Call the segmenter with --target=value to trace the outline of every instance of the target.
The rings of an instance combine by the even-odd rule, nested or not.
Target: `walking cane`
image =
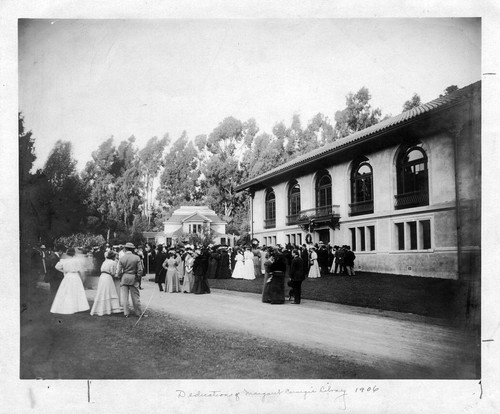
[[[141,319],[145,313],[155,293],[156,289],[153,289],[153,292],[147,304],[142,313],[135,324],[134,323],[134,327],[136,326]]]

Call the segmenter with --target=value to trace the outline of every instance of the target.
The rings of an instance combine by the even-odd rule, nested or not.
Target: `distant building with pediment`
[[[175,210],[170,218],[164,222],[164,231],[155,234],[154,237],[156,243],[169,245],[178,243],[183,241],[184,236],[190,234],[196,234],[202,237],[208,233],[213,239],[215,244],[223,244],[232,245],[235,236],[226,235],[226,227],[227,223],[223,220],[212,210],[205,206],[183,206]],[[152,233],[148,240],[152,238]]]

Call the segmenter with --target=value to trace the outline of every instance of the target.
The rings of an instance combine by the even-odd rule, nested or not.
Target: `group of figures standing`
[[[66,250],[63,246],[56,246],[53,251],[43,248],[41,252],[43,267],[45,274],[44,281],[50,284],[52,302],[50,312],[57,314],[72,314],[89,310],[91,315],[109,315],[115,313],[123,313],[127,318],[130,314],[129,303],[129,297],[131,299],[135,315],[147,317],[142,311],[140,300],[140,286],[144,271],[143,259],[137,254],[135,246],[131,243],[127,243],[120,252],[109,250],[105,252],[105,259],[100,268],[100,276],[94,301],[91,310],[85,291],[82,278],[89,270],[89,260],[88,256],[71,247]]]
[[[155,251],[153,260],[155,275],[155,283],[157,283],[160,291],[168,293],[182,292],[186,293],[203,294],[210,293],[210,288],[207,280],[210,267],[210,255],[207,249],[195,249],[194,246],[188,245],[180,246],[176,248],[165,249],[163,245],[157,245]]]
[[[237,248],[235,258],[236,264],[233,271],[232,278],[252,280],[264,274],[263,301],[271,303],[283,303],[284,299],[283,289],[284,281],[289,278],[288,287],[290,285],[289,300],[294,299],[294,303],[299,304],[301,300],[301,284],[304,279],[315,279],[328,274],[341,274],[354,275],[354,263],[355,255],[346,244],[342,247],[326,245],[320,243],[313,245],[292,246],[292,245],[264,248],[259,248],[258,243],[246,247],[245,252]]]
[[[105,259],[100,268],[100,276],[94,301],[90,314],[99,316],[122,312],[127,317],[130,312],[128,305],[130,297],[136,316],[144,316],[141,310],[140,295],[142,277],[150,270],[155,272],[155,282],[161,292],[172,293],[178,292],[200,294],[210,293],[208,279],[237,279],[252,280],[263,276],[263,286],[262,301],[268,303],[284,303],[284,280],[289,278],[288,286],[290,286],[289,300],[293,299],[298,305],[301,301],[301,285],[303,280],[318,278],[328,273],[354,275],[354,255],[349,246],[327,246],[323,244],[296,246],[259,247],[258,242],[254,242],[251,246],[232,248],[224,246],[208,246],[203,248],[187,245],[166,248],[161,245],[138,249],[131,242],[119,247],[118,251],[107,245],[104,251]],[[68,248],[63,258],[64,246],[58,246],[52,251],[43,249],[41,253],[45,274],[45,282],[49,282],[53,299],[51,313],[69,314],[90,310],[83,285],[82,274],[89,269],[84,255],[76,255],[75,248]]]

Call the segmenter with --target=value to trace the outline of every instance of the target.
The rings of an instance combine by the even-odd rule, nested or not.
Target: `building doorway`
[[[317,231],[319,237],[319,241],[323,242],[326,246],[330,241],[330,233],[329,229],[325,229],[323,230],[316,230],[316,233]]]

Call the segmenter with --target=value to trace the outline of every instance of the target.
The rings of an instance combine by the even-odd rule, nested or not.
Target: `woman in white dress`
[[[317,259],[318,257],[316,252],[314,248],[310,248],[310,267],[309,271],[308,278],[318,278],[322,275],[320,275],[320,271]]]
[[[166,278],[165,293],[172,293],[180,291],[179,281],[177,267],[179,262],[175,258],[175,253],[171,252],[166,260],[164,261],[163,266],[166,270]]]
[[[193,291],[194,281],[193,268],[194,262],[193,253],[190,246],[186,246],[186,253],[184,261],[184,278],[182,286],[181,291],[185,293],[190,293]]]
[[[241,251],[241,250],[238,249],[235,258],[236,263],[232,274],[232,278],[239,279],[243,279],[245,270],[244,263],[244,257]]]
[[[99,280],[96,294],[90,315],[96,315],[100,316],[123,312],[123,309],[120,305],[119,300],[119,296],[117,292],[113,278],[115,277],[117,265],[115,259],[116,253],[110,250],[107,254],[106,258],[101,267],[101,274]]]
[[[254,255],[252,252],[250,247],[247,247],[244,253],[244,266],[243,279],[250,280],[254,280],[255,278],[254,261]]]
[[[66,253],[68,257],[60,260],[54,267],[59,271],[64,273],[64,277],[59,287],[51,307],[50,312],[60,314],[72,314],[79,312],[86,311],[90,309],[80,274],[82,272],[81,265],[81,260],[75,258],[75,248],[69,248]]]

